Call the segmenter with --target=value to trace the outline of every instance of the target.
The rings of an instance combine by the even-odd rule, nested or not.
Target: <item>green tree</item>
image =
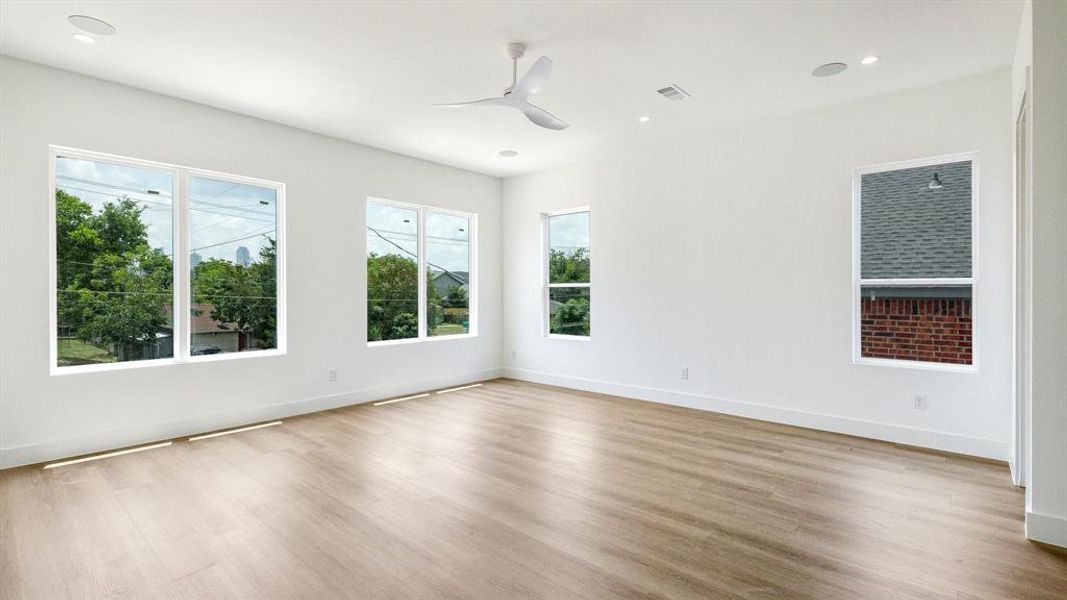
[[[246,266],[219,259],[203,261],[194,267],[192,281],[193,304],[212,305],[210,317],[217,322],[235,324],[238,330],[252,336],[258,349],[271,349],[277,347],[276,325],[277,311],[276,292],[277,254],[276,241],[268,237],[268,244],[259,251],[258,259]]]
[[[376,341],[412,338],[418,336],[418,266],[413,258],[391,253],[382,255],[371,253],[367,259],[367,305],[368,341]],[[427,326],[432,330],[443,318],[440,295],[427,271]]]
[[[586,336],[590,335],[590,323],[589,319],[590,305],[589,298],[582,296],[573,296],[554,307],[550,321],[550,332],[560,334]]]
[[[570,254],[554,249],[550,251],[549,263],[550,273],[550,283],[588,283],[590,279],[590,257],[588,248],[576,248]]]
[[[446,294],[442,301],[442,305],[446,308],[467,308],[469,303],[467,287],[465,286],[453,284],[448,286]]]
[[[368,329],[368,341],[399,339],[417,336],[418,326],[418,267],[414,259],[395,254],[380,255],[372,253],[367,258]]]
[[[73,195],[57,189],[56,196],[57,309],[60,330],[57,334],[68,335],[93,345],[122,348],[135,354],[153,344],[159,331],[170,325],[168,307],[171,303],[173,267],[171,259],[160,250],[149,247],[147,229],[142,219],[143,206],[125,196],[105,204],[99,213],[94,213],[91,205]]]

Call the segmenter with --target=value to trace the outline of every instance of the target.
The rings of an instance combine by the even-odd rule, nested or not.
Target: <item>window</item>
[[[569,211],[544,215],[544,224],[546,241],[544,302],[547,333],[550,337],[560,336],[587,338],[591,335],[590,309],[591,305],[590,214],[587,209],[577,209]]]
[[[856,170],[858,232],[855,272],[856,362],[973,369],[975,356],[974,303],[976,286],[975,249],[975,215],[977,175],[977,155],[969,154]]]
[[[53,256],[52,373],[107,369],[128,364],[154,364],[193,360],[211,360],[211,355],[283,350],[282,306],[279,301],[282,240],[280,236],[282,185],[165,165],[52,147],[54,230]]]
[[[443,338],[475,334],[474,313],[473,231],[476,216],[464,213],[369,198],[366,210],[367,244],[367,339],[369,343]]]
[[[197,356],[277,348],[277,189],[210,177],[193,176],[188,179],[189,234],[190,244],[189,263],[192,301],[189,314],[191,354]]]

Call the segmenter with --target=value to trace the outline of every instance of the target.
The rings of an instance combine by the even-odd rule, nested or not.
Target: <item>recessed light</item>
[[[498,153],[500,157],[508,157],[506,158],[514,157],[518,155],[518,152],[513,150],[503,150]]]
[[[863,58],[861,62],[864,65],[871,65],[876,63],[880,60],[880,56],[871,55]]]
[[[827,77],[839,74],[847,69],[847,65],[845,63],[837,62],[833,62],[824,64],[817,67],[812,71],[812,75],[816,77]]]
[[[85,44],[95,44],[96,42],[95,38],[85,33],[76,32],[72,34],[73,38],[78,41]]]
[[[650,117],[648,116],[642,116],[637,120],[642,123],[646,123],[650,121]]]
[[[109,36],[116,33],[115,27],[104,21],[92,17],[81,15],[69,15],[68,22],[75,27],[85,32],[98,35]]]

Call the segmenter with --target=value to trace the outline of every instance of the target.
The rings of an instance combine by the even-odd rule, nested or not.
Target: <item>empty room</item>
[[[1067,600],[1067,0],[347,1],[244,0],[0,1],[0,600],[123,599],[552,599]]]

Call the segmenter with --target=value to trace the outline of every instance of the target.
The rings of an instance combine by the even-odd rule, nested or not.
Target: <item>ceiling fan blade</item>
[[[569,124],[548,112],[527,102],[515,106],[524,113],[528,119],[537,125],[548,129],[561,130],[568,128]]]
[[[553,64],[551,60],[542,55],[516,84],[512,90],[511,95],[523,100],[543,90],[551,74]]]
[[[431,106],[440,107],[459,108],[482,105],[494,105],[507,104],[506,98],[498,97],[493,97],[474,101],[457,103],[443,103],[431,104]]]

